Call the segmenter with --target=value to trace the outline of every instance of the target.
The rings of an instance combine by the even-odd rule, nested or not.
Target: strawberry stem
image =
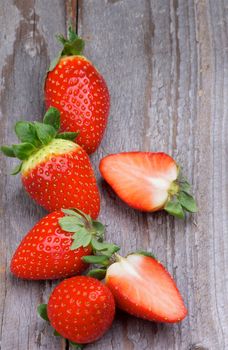
[[[85,43],[83,39],[77,35],[75,31],[72,28],[72,26],[69,26],[67,34],[67,38],[66,38],[62,35],[57,35],[57,40],[63,45],[63,49],[62,50],[53,61],[52,61],[48,70],[48,72],[52,71],[56,66],[61,58],[61,57],[65,56],[82,55],[82,53],[84,49]]]
[[[125,260],[125,258],[116,253],[114,255],[115,262],[120,262]]]
[[[171,184],[170,189],[169,187],[168,193],[172,196],[176,195],[179,191],[179,186],[177,182],[175,181],[174,180]]]

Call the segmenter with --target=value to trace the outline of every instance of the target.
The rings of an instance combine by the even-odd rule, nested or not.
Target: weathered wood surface
[[[228,4],[226,0],[153,0],[149,1],[125,0],[96,0],[76,1],[46,0],[6,1],[0,0],[0,67],[1,73],[0,130],[1,144],[15,141],[12,131],[13,123],[22,117],[29,120],[39,117],[43,111],[42,81],[46,67],[59,47],[52,38],[55,33],[64,31],[70,18],[78,28],[78,32],[87,39],[86,54],[97,66],[106,79],[111,90],[112,106],[108,128],[101,146],[92,159],[97,172],[99,160],[108,153],[131,150],[167,151],[179,161],[193,184],[200,210],[198,214],[181,222],[164,214],[145,215],[132,210],[119,201],[106,184],[99,180],[102,198],[101,219],[108,224],[107,237],[113,239],[122,246],[122,252],[127,253],[139,248],[150,249],[167,267],[174,276],[187,304],[189,315],[180,325],[160,325],[147,322],[119,313],[113,327],[103,339],[87,348],[92,350],[147,350],[228,349],[228,287],[227,282],[228,260],[228,102]],[[40,350],[69,349],[68,344],[58,338],[54,338],[49,327],[36,317],[36,305],[46,300],[55,283],[31,283],[14,279],[9,273],[9,264],[12,253],[26,231],[43,215],[44,211],[35,205],[22,190],[19,178],[7,176],[13,162],[1,157],[1,174],[0,181],[1,201],[0,294],[1,350],[24,349]]]

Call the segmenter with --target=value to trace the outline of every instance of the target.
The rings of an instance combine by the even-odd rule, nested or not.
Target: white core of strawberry
[[[119,257],[119,261],[115,263],[114,263],[107,269],[106,278],[107,278],[110,276],[123,276],[127,274],[129,276],[131,276],[135,278],[139,278],[140,276],[137,271],[128,260],[129,257],[125,258],[118,256]]]
[[[119,261],[115,263],[114,263],[107,269],[106,278],[110,276],[131,276],[134,278],[140,278],[140,275],[134,265],[139,266],[140,266],[140,262],[143,257],[139,255],[129,255],[129,256],[125,258],[118,256]]]
[[[168,199],[168,191],[171,185],[172,181],[171,182],[165,179],[149,177],[147,180],[151,185],[153,189],[153,192],[149,195],[151,195],[151,201],[155,202],[154,203],[155,208],[158,207],[163,206],[164,204]]]
[[[169,195],[169,190],[172,185],[173,182],[177,179],[178,173],[176,165],[174,163],[174,166],[170,167],[169,171],[168,172],[164,174],[160,174],[159,173],[157,177],[151,176],[146,176],[145,179],[151,186],[151,200],[153,201],[155,208],[160,207],[164,205],[168,199]]]

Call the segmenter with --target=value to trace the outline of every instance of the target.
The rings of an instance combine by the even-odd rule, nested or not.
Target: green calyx
[[[72,236],[73,242],[70,249],[75,250],[81,247],[86,247],[91,246],[93,251],[94,255],[84,256],[83,259],[84,262],[94,264],[100,264],[106,267],[109,263],[109,260],[113,253],[114,253],[120,249],[117,245],[108,242],[104,242],[104,238],[105,226],[98,221],[93,220],[90,216],[77,209],[61,209],[65,216],[59,219],[59,224],[63,230],[69,232],[74,233]]]
[[[72,26],[69,26],[67,34],[67,38],[66,38],[62,35],[57,35],[57,40],[63,45],[63,49],[62,50],[58,55],[51,63],[48,71],[52,71],[58,63],[61,57],[66,56],[78,55],[82,55],[82,53],[84,49],[85,43],[83,39],[79,37],[76,33],[72,28]]]
[[[47,304],[40,304],[39,306],[38,304],[37,311],[38,315],[43,319],[44,319],[44,320],[49,322],[49,320],[47,312]]]
[[[197,205],[195,200],[191,194],[191,187],[187,180],[179,173],[177,180],[172,183],[169,189],[168,194],[169,192],[169,197],[166,203],[164,208],[168,213],[181,219],[185,219],[185,213],[187,212],[194,213],[198,211]]]
[[[8,146],[2,146],[1,150],[6,156],[11,157],[19,158],[22,162],[15,168],[11,174],[14,175],[18,174],[21,170],[23,162],[24,161],[28,160],[29,157],[35,153],[40,149],[45,146],[49,144],[53,139],[58,138],[73,141],[77,137],[78,133],[70,132],[59,133],[60,125],[60,114],[59,110],[53,107],[50,107],[45,114],[43,119],[43,123],[38,122],[34,122],[20,121],[15,124],[15,132],[17,136],[21,143]]]

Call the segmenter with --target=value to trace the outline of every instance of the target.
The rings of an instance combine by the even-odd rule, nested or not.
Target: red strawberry
[[[76,207],[95,218],[98,216],[100,207],[100,199],[95,177],[89,158],[85,151],[78,145],[70,140],[75,138],[75,133],[58,133],[60,122],[59,110],[51,107],[44,116],[44,123],[18,122],[15,128],[18,137],[23,143],[10,147],[2,145],[1,149],[5,155],[18,158],[23,161],[13,174],[15,174],[21,171],[22,177],[22,182],[26,190],[35,201],[49,211],[53,211],[63,208]]]
[[[122,200],[132,207],[139,210],[151,212],[164,209],[171,214],[183,218],[184,216],[184,211],[197,212],[196,204],[189,192],[190,186],[187,181],[183,179],[179,173],[179,168],[173,158],[164,153],[140,152],[127,152],[123,153],[110,155],[102,159],[100,163],[100,172],[104,178]]]
[[[52,279],[67,277],[82,273],[88,265],[81,259],[96,259],[96,256],[91,257],[88,255],[102,251],[106,256],[106,260],[114,252],[120,248],[117,246],[103,242],[104,231],[104,227],[100,222],[94,221],[87,215],[75,209],[61,209],[46,216],[35,225],[24,238],[15,252],[11,262],[11,272],[18,277],[31,280]]]
[[[60,226],[58,221],[60,217],[64,217],[64,213],[60,211],[56,211],[44,217],[34,226],[24,238],[15,252],[11,262],[11,272],[15,275],[20,278],[36,280],[45,279],[53,279],[66,277],[83,272],[87,266],[81,259],[81,257],[91,254],[92,249],[91,246],[81,247],[75,250],[70,250],[73,241],[72,237],[72,233],[64,231]]]
[[[68,40],[60,36],[59,39],[64,46],[58,62],[51,66],[46,78],[45,85],[45,101],[47,107],[53,106],[59,109],[61,113],[61,131],[67,131],[80,132],[76,142],[83,147],[88,154],[93,153],[99,145],[102,139],[107,123],[110,106],[110,98],[108,89],[104,79],[91,62],[81,55],[84,47],[84,42],[69,27]]]
[[[127,258],[118,257],[119,261],[113,264],[107,269],[106,280],[106,284],[113,294],[118,307],[131,314],[137,317],[143,318],[152,321],[174,323],[182,320],[186,317],[187,312],[181,296],[176,286],[174,281],[170,275],[165,269],[162,264],[153,258],[153,257],[135,253],[127,256]]]
[[[47,315],[50,322],[53,327],[59,334],[73,342],[80,344],[90,343],[100,339],[110,327],[113,321],[115,312],[115,305],[113,296],[109,289],[99,281],[93,278],[86,276],[78,276],[62,281],[54,290],[49,299],[47,307]],[[45,305],[41,305],[38,309],[38,311],[41,315],[43,317]]]

